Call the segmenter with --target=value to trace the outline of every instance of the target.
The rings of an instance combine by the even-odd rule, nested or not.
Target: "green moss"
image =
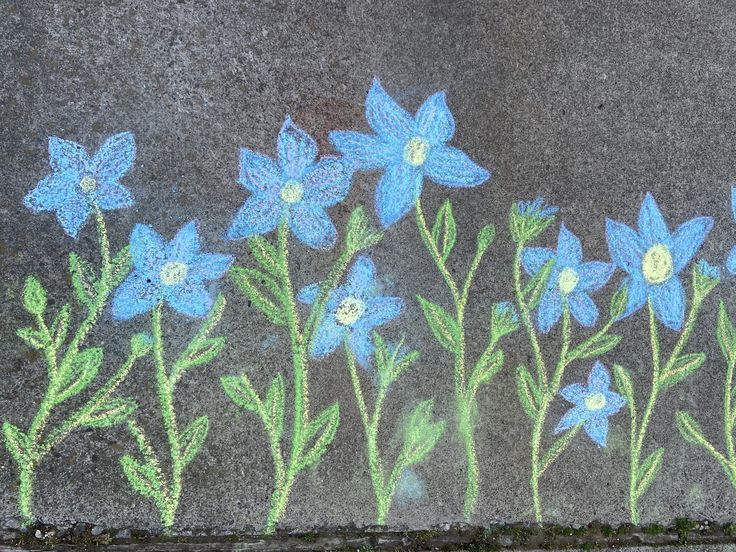
[[[646,534],[651,535],[659,535],[665,531],[665,527],[657,524],[651,524],[646,526],[642,527],[642,531]]]
[[[677,518],[674,523],[674,527],[678,534],[680,543],[684,544],[688,541],[689,533],[697,526],[696,522],[687,518]]]

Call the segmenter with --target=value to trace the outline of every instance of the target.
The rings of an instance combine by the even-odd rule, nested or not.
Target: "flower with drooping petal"
[[[113,298],[112,313],[115,319],[126,320],[151,310],[161,301],[166,301],[174,310],[191,317],[203,317],[210,311],[213,301],[204,283],[220,278],[230,267],[234,259],[231,255],[201,253],[197,222],[193,221],[183,227],[170,242],[166,243],[163,237],[147,225],[137,224],[133,229],[130,240],[130,252],[133,264],[133,270],[116,290]]]
[[[455,122],[445,100],[445,92],[437,92],[428,98],[413,117],[387,94],[381,86],[376,77],[367,96],[365,107],[367,122],[376,134],[372,135],[351,131],[332,131],[329,139],[339,152],[354,163],[356,168],[364,170],[381,169],[386,170],[377,186],[375,199],[378,216],[383,226],[388,227],[403,217],[415,204],[421,193],[425,175],[435,183],[450,187],[467,187],[476,186],[489,179],[490,173],[476,164],[461,150],[447,145],[455,132]]]
[[[607,419],[617,412],[626,404],[626,400],[619,394],[609,390],[611,381],[609,372],[600,361],[596,361],[588,377],[587,385],[576,383],[563,388],[560,393],[566,400],[574,405],[562,418],[554,431],[558,433],[584,422],[584,429],[590,438],[600,447],[605,447],[609,424]]]
[[[522,264],[526,272],[531,276],[536,275],[548,261],[553,260],[553,264],[545,291],[540,301],[537,314],[537,324],[541,332],[547,333],[559,319],[566,304],[574,318],[584,327],[591,327],[596,324],[598,317],[598,309],[589,294],[601,288],[608,282],[615,268],[612,264],[597,261],[589,262],[582,262],[582,247],[579,239],[561,224],[556,252],[548,248],[534,247],[526,247],[522,253]]]
[[[333,291],[327,301],[325,314],[315,336],[311,352],[314,358],[324,358],[339,347],[347,333],[350,346],[359,364],[367,368],[374,350],[374,346],[371,333],[375,328],[388,322],[400,314],[403,307],[403,301],[396,297],[381,296],[379,286],[376,281],[374,264],[368,256],[362,255],[357,258],[349,272],[346,283]],[[300,291],[297,297],[302,303],[313,304],[319,292],[320,284],[311,284]]]
[[[544,198],[540,196],[531,201],[519,201],[514,204],[510,212],[509,225],[512,238],[515,243],[524,244],[534,239],[546,230],[549,225],[554,221],[554,216],[558,209],[557,207],[546,204]]]
[[[628,274],[623,284],[628,288],[628,304],[621,318],[632,314],[650,300],[657,319],[670,329],[679,331],[682,327],[685,308],[685,293],[678,275],[688,264],[697,252],[713,226],[713,219],[709,217],[696,217],[682,224],[671,234],[652,195],[647,193],[640,210],[638,222],[639,233],[624,224],[607,218],[607,240],[612,262]]]
[[[325,209],[333,206],[345,198],[351,185],[352,167],[346,160],[335,157],[324,157],[317,162],[318,147],[312,137],[292,123],[288,115],[277,138],[277,161],[244,148],[241,151],[239,183],[252,193],[235,217],[227,233],[228,239],[239,239],[272,231],[285,219],[298,239],[312,248],[323,249],[332,247],[336,243],[337,232]]]
[[[56,137],[49,137],[49,161],[53,172],[39,181],[36,187],[25,196],[24,204],[34,212],[54,211],[63,229],[69,236],[76,238],[80,229],[92,211],[95,205],[103,211],[131,207],[133,203],[133,199],[128,190],[118,182],[132,166],[136,155],[134,137],[131,132],[125,132],[110,136],[91,158],[84,147],[77,143]]]

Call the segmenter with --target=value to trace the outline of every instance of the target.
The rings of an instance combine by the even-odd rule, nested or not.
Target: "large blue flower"
[[[316,334],[311,353],[315,358],[324,358],[335,350],[342,342],[347,331],[350,346],[361,366],[368,367],[374,348],[371,333],[374,328],[386,323],[399,315],[403,307],[403,302],[400,298],[381,296],[379,286],[375,279],[375,267],[369,256],[361,255],[354,263],[348,275],[346,283],[333,291],[328,299],[325,314]],[[311,304],[315,301],[321,284],[312,284],[299,291],[298,298],[302,303]]]
[[[127,189],[117,182],[132,167],[136,153],[133,133],[123,132],[108,138],[91,159],[84,147],[77,143],[52,136],[49,140],[49,161],[53,172],[41,180],[33,190],[26,195],[23,203],[34,212],[47,211],[55,211],[58,220],[64,230],[69,236],[76,238],[79,230],[92,211],[92,205],[96,204],[102,211],[130,207],[133,203],[133,199]]]
[[[586,327],[594,326],[598,318],[598,309],[588,294],[602,288],[609,280],[615,268],[612,264],[600,262],[582,262],[582,247],[579,239],[562,224],[560,228],[556,253],[549,248],[529,247],[524,249],[522,255],[522,263],[526,272],[533,277],[549,260],[554,260],[546,289],[541,299],[537,315],[537,323],[540,331],[547,333],[560,318],[564,304],[568,305],[571,313],[580,324]]]
[[[648,298],[651,302],[657,319],[670,329],[680,330],[683,323],[685,307],[685,292],[678,276],[698,251],[713,225],[713,219],[709,217],[696,217],[682,224],[671,234],[652,195],[647,193],[640,210],[638,222],[639,233],[622,223],[607,219],[607,239],[611,258],[618,267],[629,274],[623,283],[628,287],[628,305],[621,317],[628,316],[643,306]]]
[[[149,226],[137,223],[132,232],[130,242],[130,250],[133,263],[133,270],[115,292],[112,308],[113,318],[126,320],[150,310],[163,300],[180,313],[194,317],[206,316],[214,302],[205,286],[205,282],[219,278],[228,270],[234,259],[231,255],[200,253],[200,244],[196,220],[183,227],[169,243]]]
[[[608,430],[608,417],[616,413],[627,403],[621,395],[609,390],[611,381],[609,373],[600,361],[596,361],[588,377],[587,386],[576,383],[563,388],[560,393],[568,402],[576,405],[564,415],[555,429],[556,434],[584,422],[584,429],[591,439],[601,447],[605,447]]]
[[[384,227],[388,227],[403,217],[415,204],[421,193],[424,176],[439,184],[451,187],[467,187],[479,185],[490,177],[489,172],[476,164],[461,150],[446,145],[453,136],[455,129],[454,119],[446,104],[444,92],[438,92],[428,98],[413,117],[390,97],[375,78],[366,100],[366,119],[376,135],[350,131],[335,131],[330,133],[330,139],[334,146],[359,169],[386,169],[376,189],[376,207],[379,218]]]
[[[245,148],[241,149],[240,171],[239,182],[252,194],[235,217],[227,233],[229,239],[238,239],[270,232],[286,218],[292,231],[303,242],[313,248],[330,248],[336,243],[337,231],[324,209],[335,205],[346,197],[351,183],[352,167],[345,159],[327,156],[316,162],[318,150],[315,141],[305,132],[293,124],[288,115],[277,138],[278,162]]]

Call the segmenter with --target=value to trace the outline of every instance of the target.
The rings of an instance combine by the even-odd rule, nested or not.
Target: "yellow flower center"
[[[605,406],[606,402],[604,394],[599,392],[588,396],[585,400],[585,407],[590,411],[596,411],[601,409]]]
[[[673,259],[670,250],[664,244],[655,244],[646,251],[642,261],[642,272],[647,283],[652,284],[660,284],[668,280],[673,275]]]
[[[404,148],[403,155],[404,162],[414,166],[421,166],[426,160],[430,146],[429,142],[425,139],[417,136],[409,139]]]
[[[567,267],[561,271],[558,280],[558,286],[562,293],[566,295],[570,293],[574,290],[577,285],[579,281],[579,277],[576,271],[571,268]]]
[[[280,192],[280,196],[283,201],[289,204],[297,203],[303,198],[304,192],[303,187],[300,182],[293,180],[289,180],[282,188]]]
[[[357,321],[365,312],[366,306],[364,302],[352,296],[342,300],[336,310],[335,316],[338,322],[342,325],[351,325]]]
[[[182,282],[185,278],[189,269],[188,264],[173,261],[165,263],[161,269],[160,274],[161,282],[165,285],[176,285]]]
[[[97,183],[95,179],[89,176],[84,176],[79,184],[80,189],[85,193],[89,193],[95,190],[97,186]]]

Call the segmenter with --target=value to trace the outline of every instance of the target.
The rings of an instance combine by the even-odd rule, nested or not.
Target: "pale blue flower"
[[[727,257],[726,268],[731,275],[736,274],[736,244],[731,249]],[[736,219],[736,186],[731,187],[731,201],[732,215],[735,221]]]
[[[53,136],[49,138],[49,162],[53,173],[40,180],[36,187],[25,196],[24,203],[27,207],[35,212],[46,211],[54,211],[63,229],[69,236],[76,238],[80,229],[91,213],[94,205],[103,211],[130,207],[133,203],[133,199],[128,190],[119,183],[119,179],[132,167],[136,154],[134,136],[129,132],[123,132],[109,137],[91,158],[87,152],[80,144]]]
[[[375,203],[379,219],[384,227],[388,227],[403,217],[415,204],[421,193],[425,176],[436,183],[450,187],[467,187],[476,186],[489,179],[490,173],[476,164],[461,150],[447,145],[455,132],[455,122],[445,100],[445,92],[437,92],[428,98],[413,117],[387,94],[381,86],[376,77],[367,96],[365,107],[366,119],[376,135],[350,131],[332,131],[329,138],[337,150],[354,163],[356,168],[364,170],[381,169],[385,171],[376,189]]]

